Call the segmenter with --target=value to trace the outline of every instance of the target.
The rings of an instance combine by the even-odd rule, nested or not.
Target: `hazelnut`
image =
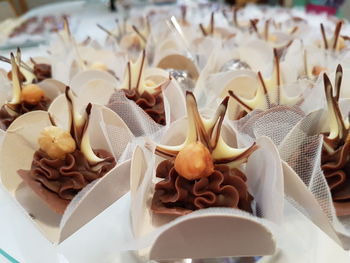
[[[346,46],[345,41],[343,37],[339,37],[337,47],[338,50],[342,50],[342,49],[346,48]]]
[[[21,100],[27,103],[34,105],[40,102],[40,101],[44,96],[45,95],[43,90],[37,85],[33,84],[30,84],[23,87],[21,93]]]
[[[152,87],[156,86],[156,83],[149,79],[146,79],[144,83],[145,87]]]
[[[314,66],[312,72],[313,75],[315,76],[319,76],[320,73],[327,70],[326,68],[319,66]]]
[[[214,166],[213,162],[212,157],[208,149],[200,142],[194,142],[196,143],[191,143],[186,146],[180,151],[176,157],[174,165],[176,171],[183,177],[189,180],[193,180],[201,178],[210,176],[214,170]]]
[[[108,69],[106,65],[100,62],[94,62],[90,67],[90,69],[93,69],[103,71],[108,71]]]
[[[66,131],[61,128],[54,126],[49,126],[42,131],[38,141],[41,150],[50,155],[48,156],[54,159],[65,159],[66,154],[74,152],[76,148],[76,144],[70,133]]]

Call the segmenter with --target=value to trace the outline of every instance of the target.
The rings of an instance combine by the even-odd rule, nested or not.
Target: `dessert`
[[[245,163],[250,155],[258,148],[254,143],[250,148],[240,149],[233,148],[226,144],[221,135],[221,130],[228,103],[229,97],[226,97],[219,106],[213,118],[209,120],[201,117],[198,111],[196,100],[194,96],[191,92],[186,92],[186,99],[188,120],[187,137],[184,143],[178,146],[173,146],[157,145],[155,149],[156,154],[166,159],[159,164],[156,170],[156,177],[161,179],[155,186],[155,191],[153,196],[151,208],[153,212],[158,214],[179,215],[183,215],[199,209],[211,207],[227,207],[238,208],[252,213],[251,205],[252,196],[248,191],[246,183],[247,179],[245,175],[240,169],[241,164]]]
[[[40,110],[47,110],[49,105],[51,101],[45,94],[41,87],[36,84],[32,84],[24,85],[20,73],[21,57],[20,52],[18,49],[16,57],[11,53],[11,63],[12,69],[11,73],[12,79],[12,97],[11,101],[6,102],[0,109],[0,129],[6,130],[15,119],[23,114],[31,111]]]
[[[136,62],[137,63],[128,62],[125,77],[123,82],[119,89],[122,90],[127,98],[133,101],[140,107],[157,123],[162,125],[166,125],[164,103],[162,92],[162,86],[166,85],[170,82],[167,81],[158,85],[149,79],[145,79],[144,75],[146,60],[146,56],[145,51],[143,51]],[[109,103],[113,103],[113,96],[112,96]]]
[[[350,156],[349,152],[350,146],[350,132],[348,120],[345,120],[340,110],[339,101],[341,85],[343,74],[342,68],[339,64],[336,71],[335,83],[335,87],[334,91],[331,83],[327,75],[324,73],[324,84],[327,101],[329,126],[329,132],[323,134],[324,136],[321,162],[321,166],[328,183],[331,192],[334,205],[338,216],[350,215]]]
[[[280,105],[290,106],[297,105],[302,102],[301,96],[293,97],[289,97],[284,91],[282,87],[283,83],[280,70],[279,59],[276,48],[274,51],[274,70],[271,79],[264,79],[261,73],[262,72],[258,72],[258,77],[260,84],[253,99],[246,99],[237,95],[231,90],[229,92],[230,96],[234,98],[240,106],[242,106],[245,112],[249,113],[255,109],[265,110],[271,108],[275,106]]]
[[[224,39],[229,39],[235,37],[235,34],[231,32],[227,29],[222,27],[216,27],[215,24],[215,14],[213,11],[211,14],[211,17],[209,25],[206,28],[203,24],[199,24],[200,29],[204,37],[209,36],[218,36]]]
[[[31,66],[21,61],[21,64],[19,66],[20,71],[19,72],[20,79],[22,82],[29,83],[37,83],[46,79],[52,78],[52,72],[51,65],[46,63],[37,63],[32,57],[30,62],[34,65],[32,66]],[[7,57],[0,56],[0,60],[7,63],[11,64],[11,59],[5,58]],[[9,71],[7,75],[9,80],[12,80],[12,71]]]
[[[43,129],[38,139],[38,143],[40,147],[34,154],[30,170],[18,170],[18,174],[22,177],[24,181],[52,210],[60,214],[63,214],[67,206],[74,197],[87,185],[93,181],[102,177],[112,169],[116,164],[115,159],[111,153],[102,149],[92,149],[88,132],[90,116],[92,105],[88,104],[82,116],[75,108],[75,104],[70,89],[67,87],[65,94],[69,107],[69,126],[68,130],[56,126],[52,118],[50,118],[52,125]]]
[[[321,22],[320,26],[322,38],[322,42],[320,43],[318,43],[320,48],[321,47],[324,48],[326,50],[336,51],[340,51],[346,48],[345,38],[342,36],[340,34],[343,23],[342,21],[338,21],[336,25],[332,38],[330,39],[327,38],[325,29],[323,24]]]

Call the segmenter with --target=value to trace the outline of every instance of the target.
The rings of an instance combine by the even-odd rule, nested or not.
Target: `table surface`
[[[10,256],[22,263],[90,263],[97,262],[101,263],[124,262],[132,263],[141,262],[130,252],[118,253],[114,249],[118,244],[115,238],[122,229],[122,225],[120,213],[130,204],[129,194],[119,200],[58,246],[52,244],[42,236],[38,229],[26,218],[24,218],[21,210],[5,189],[0,184],[0,249],[0,262],[9,262]],[[259,262],[288,263],[288,262],[309,263],[350,262],[350,253],[343,250],[306,218],[287,203],[285,209],[285,221],[277,238],[278,248],[276,255],[262,258]],[[109,25],[115,19],[116,14],[109,11],[106,5],[100,4],[86,4],[82,1],[51,4],[32,10],[24,16],[28,17],[35,15],[48,14],[52,11],[56,14],[69,12],[71,16],[77,19],[75,32],[78,39],[84,39],[88,34],[95,39],[104,40],[105,34],[96,27],[96,23]],[[32,47],[23,50],[24,59],[34,56],[45,54],[45,47]],[[204,262],[235,262],[234,260],[208,260]],[[1,50],[0,54],[8,56],[9,51]]]

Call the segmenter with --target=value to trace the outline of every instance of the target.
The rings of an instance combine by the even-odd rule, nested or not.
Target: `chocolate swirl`
[[[9,114],[7,110],[5,105],[2,106],[0,110],[0,128],[3,130],[7,130],[7,129],[16,118],[28,112],[38,110],[42,110],[47,111],[48,108],[51,102],[52,101],[47,98],[42,98],[39,102],[39,103],[34,105],[24,102],[22,102],[16,106],[15,110],[18,114],[17,116],[13,116]]]
[[[156,177],[164,179],[156,184],[151,208],[155,213],[173,215],[183,215],[199,209],[211,207],[226,207],[237,208],[252,213],[251,202],[253,198],[248,191],[246,183],[247,178],[239,169],[231,169],[226,165],[215,165],[215,170],[209,177],[205,177],[197,180],[188,180],[180,176],[175,170],[173,162],[169,160],[165,160],[158,165],[156,172]]]
[[[38,64],[34,64],[33,72],[36,77],[36,81],[39,82],[52,77],[52,74],[51,65],[43,63],[36,63]]]
[[[166,125],[165,116],[164,103],[163,98],[161,92],[159,92],[155,94],[150,94],[149,92],[145,91],[141,94],[139,93],[137,89],[133,88],[134,89],[127,90],[125,89],[123,90],[127,98],[134,101],[140,107],[157,123],[162,125]]]
[[[101,163],[92,167],[82,153],[78,150],[76,150],[72,153],[68,154],[64,160],[50,158],[44,151],[39,150],[35,152],[30,170],[19,170],[18,173],[23,179],[25,183],[31,187],[33,191],[43,199],[51,209],[58,213],[63,214],[64,211],[69,203],[79,191],[83,189],[88,184],[97,179],[102,177],[113,168],[116,164],[114,157],[108,152],[104,150],[94,150],[97,156],[105,160]],[[98,169],[95,171],[96,166]]]
[[[322,155],[322,164],[321,166],[325,176],[328,184],[330,188],[333,200],[336,210],[338,216],[347,215],[350,211],[350,150],[350,140],[346,140],[345,144],[339,147],[332,153],[330,153],[323,148]],[[324,140],[328,140],[325,137]]]

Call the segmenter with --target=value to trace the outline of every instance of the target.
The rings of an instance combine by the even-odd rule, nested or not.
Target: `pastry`
[[[87,106],[83,115],[76,111],[71,91],[67,88],[65,94],[69,107],[69,126],[68,130],[56,126],[52,118],[52,125],[43,129],[38,140],[40,148],[34,154],[30,170],[18,170],[18,174],[22,177],[25,183],[54,211],[60,214],[63,214],[67,206],[74,197],[86,186],[93,181],[102,177],[112,169],[116,164],[115,159],[111,153],[102,149],[92,149],[90,142],[88,131],[89,121],[92,105]]]
[[[19,49],[16,56],[16,58],[11,52],[11,61],[12,69],[11,73],[12,79],[12,89],[13,89],[11,101],[6,102],[0,109],[0,129],[6,130],[15,119],[25,113],[36,110],[47,110],[50,103],[50,98],[46,97],[44,91],[36,84],[30,84],[24,85],[20,73],[21,57]]]
[[[144,74],[146,61],[146,56],[145,51],[143,51],[136,62],[137,63],[128,62],[125,77],[123,82],[119,89],[123,91],[128,99],[132,100],[140,107],[158,124],[165,125],[165,115],[164,102],[162,92],[162,86],[167,85],[167,81],[158,85],[149,79],[145,79]],[[113,103],[113,96],[112,96],[109,103]]]
[[[321,165],[323,171],[329,185],[337,215],[339,216],[350,215],[350,156],[349,152],[350,148],[349,122],[344,119],[339,106],[339,100],[341,85],[343,74],[342,68],[339,64],[336,71],[335,84],[335,93],[327,75],[324,73],[324,84],[327,101],[329,126],[329,132],[323,134],[324,136],[324,140],[322,152]]]
[[[188,121],[187,137],[184,143],[178,146],[172,146],[158,145],[155,149],[156,154],[166,159],[159,164],[156,170],[156,177],[162,179],[155,186],[155,191],[153,196],[151,209],[158,214],[179,215],[183,215],[199,209],[211,207],[227,207],[238,208],[252,213],[251,204],[253,197],[249,192],[246,184],[247,178],[240,168],[241,164],[245,163],[250,155],[256,150],[257,146],[254,143],[251,147],[244,149],[236,149],[227,145],[221,135],[221,129],[227,108],[229,97],[226,97],[220,105],[213,118],[209,120],[201,117],[198,111],[196,100],[194,96],[191,92],[187,92],[186,97]]]

